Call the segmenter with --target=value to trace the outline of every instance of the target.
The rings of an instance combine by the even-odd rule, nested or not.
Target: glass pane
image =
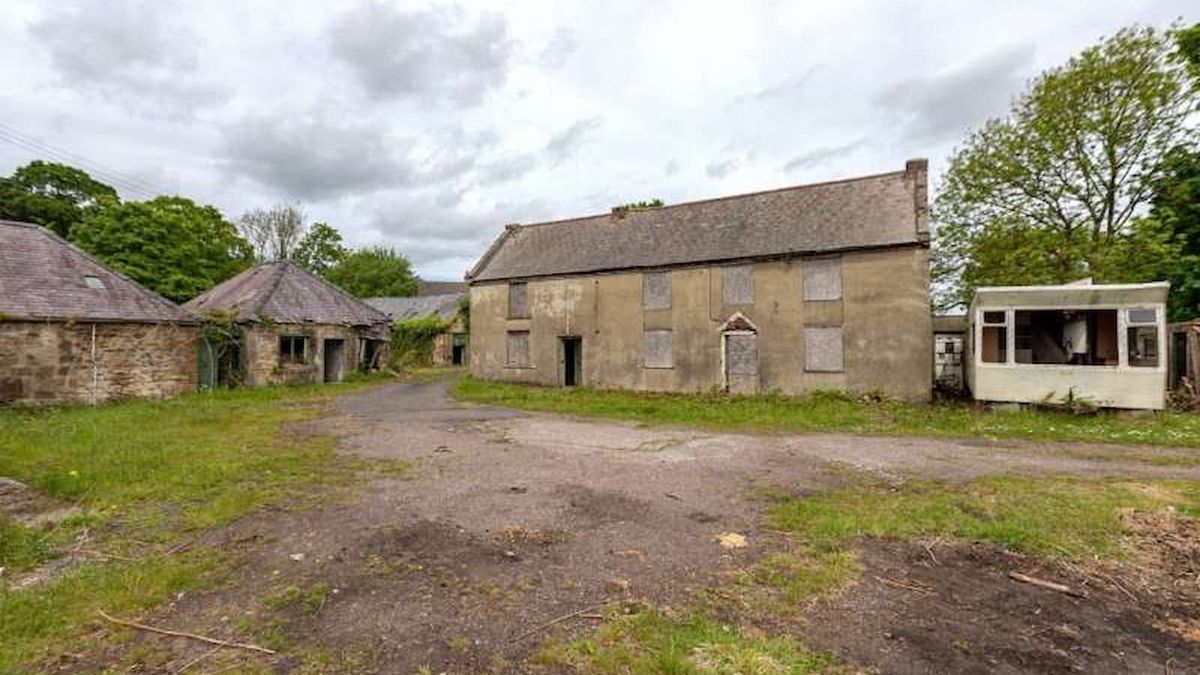
[[[985,326],[983,330],[981,356],[983,363],[1006,363],[1008,350],[1007,341],[1007,328],[1000,326]]]
[[[1156,323],[1157,319],[1157,313],[1155,308],[1133,308],[1128,310],[1128,322],[1132,324]]]
[[[1156,326],[1137,326],[1127,328],[1127,344],[1129,365],[1135,367],[1158,367],[1158,332]]]
[[[1002,311],[985,311],[983,314],[983,322],[986,324],[1002,324],[1006,323],[1006,312]]]

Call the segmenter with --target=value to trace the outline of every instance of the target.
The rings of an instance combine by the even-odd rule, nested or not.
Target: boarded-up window
[[[644,367],[649,368],[673,368],[672,330],[645,330],[644,335]]]
[[[529,318],[527,300],[527,284],[523,283],[510,283],[508,287],[509,293],[509,318]]]
[[[842,299],[842,285],[841,262],[840,258],[825,258],[805,261],[804,266],[804,301],[829,301]]]
[[[753,284],[752,267],[748,265],[723,267],[722,282],[722,291],[723,303],[729,305],[753,303]]]
[[[841,326],[813,326],[804,328],[804,336],[805,370],[812,372],[842,372],[844,368],[843,337],[843,330]]]
[[[512,331],[507,333],[507,367],[524,368],[530,367],[529,342],[529,331]]]
[[[654,273],[647,273],[643,275],[643,303],[644,309],[665,309],[671,307],[671,272],[656,272]]]

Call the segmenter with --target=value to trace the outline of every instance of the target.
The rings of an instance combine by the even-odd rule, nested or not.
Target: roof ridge
[[[303,273],[334,290],[335,292],[381,316],[385,320],[387,320],[387,315],[379,310],[366,303],[361,299],[349,293],[332,282],[300,265],[293,260],[289,259],[275,261],[279,263],[284,263],[283,269],[291,268]],[[271,294],[275,293],[278,283],[271,289]]]
[[[630,213],[643,212],[654,212],[683,207],[777,193],[823,187],[847,183],[879,179],[890,176],[906,176],[907,170],[895,170],[886,172],[816,182],[754,191],[668,204],[661,206],[634,210]],[[525,224],[515,223],[506,227],[505,231],[565,223],[592,219],[612,215],[609,213],[601,212],[593,214]]]

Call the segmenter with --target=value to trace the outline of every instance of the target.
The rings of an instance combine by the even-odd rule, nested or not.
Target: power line
[[[121,190],[147,199],[170,192],[141,179],[107,167],[75,153],[59,148],[19,131],[0,121],[0,140],[43,155],[52,160],[78,166],[92,174],[98,179],[111,184]]]

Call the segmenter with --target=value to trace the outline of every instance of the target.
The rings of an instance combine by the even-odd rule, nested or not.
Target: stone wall
[[[562,337],[581,337],[583,353],[581,383],[591,387],[666,391],[700,391],[728,387],[726,340],[732,322],[753,332],[758,374],[735,373],[739,390],[796,394],[823,389],[862,391],[879,390],[904,399],[927,399],[932,393],[932,334],[928,295],[928,249],[919,246],[827,256],[758,262],[732,266],[709,265],[671,268],[670,279],[656,278],[647,286],[640,271],[530,280],[526,289],[529,318],[509,318],[507,283],[483,283],[472,286],[471,365],[475,377],[557,386],[562,382]],[[507,332],[529,331],[529,367],[513,367],[507,360]],[[651,364],[646,364],[646,335],[657,341]],[[670,331],[670,355],[661,352],[667,341],[661,331]],[[806,346],[820,351],[819,358],[806,358]],[[832,342],[840,334],[841,354]],[[661,293],[670,293],[665,304]]]
[[[363,353],[362,340],[369,339],[383,341],[379,348],[385,350],[377,362],[387,365],[391,330],[386,327],[368,328],[320,324],[248,324],[243,327],[243,357],[246,370],[246,383],[251,386],[282,384],[317,383],[326,381],[325,352],[329,340],[341,340],[343,352],[341,372],[330,372],[330,381],[339,381],[359,368]],[[306,338],[303,360],[298,363],[288,362],[280,358],[280,339],[285,336],[298,336]]]
[[[200,330],[197,326],[128,323],[16,322],[0,322],[0,403],[96,403],[134,397],[163,398],[195,390],[197,386],[198,351]]]

